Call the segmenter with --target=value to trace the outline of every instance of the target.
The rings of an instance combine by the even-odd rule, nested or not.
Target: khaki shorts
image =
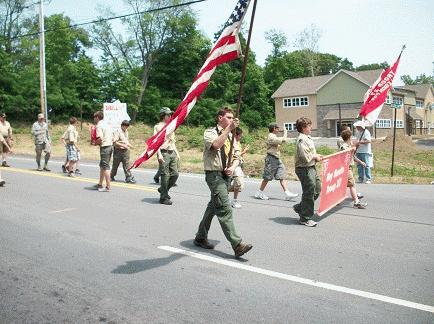
[[[268,153],[265,159],[265,163],[263,175],[263,179],[269,181],[273,180],[273,178],[277,180],[282,180],[286,178],[286,170],[284,165],[280,159]]]
[[[1,143],[0,144],[0,154],[4,153],[8,153],[9,151],[5,144],[3,142]]]
[[[348,171],[348,174],[347,187],[353,187],[355,184],[355,180],[351,166]]]
[[[229,191],[232,192],[236,190],[237,192],[241,192],[244,187],[244,177],[240,176],[234,176],[233,178],[232,176],[232,181],[231,186]]]
[[[99,165],[102,170],[110,170],[110,162],[113,150],[113,146],[103,146],[105,147],[100,147],[100,159],[101,157],[100,163]]]

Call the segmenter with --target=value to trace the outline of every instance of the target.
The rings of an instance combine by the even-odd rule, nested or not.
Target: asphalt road
[[[193,246],[192,241],[208,200],[209,193],[202,175],[181,174],[178,186],[171,191],[173,206],[165,206],[158,203],[157,186],[152,183],[153,170],[134,170],[138,185],[115,183],[110,193],[100,193],[92,189],[98,175],[97,163],[82,165],[83,176],[71,179],[60,174],[60,162],[52,162],[52,173],[36,173],[34,160],[16,157],[10,160],[13,167],[0,169],[7,185],[0,189],[0,323],[329,323],[434,323],[434,185],[360,185],[358,189],[369,204],[366,210],[352,209],[349,199],[320,219],[316,229],[298,225],[296,216],[290,207],[295,203],[283,201],[283,194],[277,182],[270,183],[265,192],[273,199],[263,201],[252,198],[259,185],[259,180],[247,180],[246,189],[240,196],[243,207],[234,211],[236,226],[243,239],[253,244],[253,249],[240,260],[234,259],[232,250],[222,233],[218,222],[214,220],[209,237],[217,245],[214,251],[206,251]],[[290,190],[300,192],[300,183],[290,182]]]

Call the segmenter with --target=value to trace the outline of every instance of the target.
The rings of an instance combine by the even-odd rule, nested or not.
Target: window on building
[[[424,101],[422,100],[416,100],[416,108],[423,109],[424,107]]]
[[[391,128],[391,120],[389,119],[377,119],[376,124],[376,128]]]
[[[391,102],[392,102],[390,93],[389,92],[386,98],[386,104],[391,104]]]
[[[296,129],[296,125],[295,127],[296,123],[294,122],[286,122],[285,124],[284,122],[284,127],[285,127],[287,131],[295,131]]]
[[[284,98],[283,101],[283,106],[284,108],[293,107],[308,106],[309,104],[309,102],[308,97],[295,97],[291,98]]]
[[[393,97],[393,104],[401,107],[403,104],[403,99],[402,97],[394,96]]]
[[[422,128],[420,127],[424,128],[424,123],[425,125],[424,121],[420,120],[416,120],[415,122],[416,128]]]
[[[396,127],[397,128],[404,128],[404,125],[403,120],[397,120],[395,121]]]

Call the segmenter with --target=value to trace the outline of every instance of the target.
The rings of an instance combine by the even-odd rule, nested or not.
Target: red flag
[[[183,123],[188,114],[194,106],[198,98],[206,88],[213,73],[218,65],[222,64],[237,58],[241,55],[241,50],[238,35],[241,24],[248,7],[250,0],[239,0],[232,14],[226,23],[220,36],[212,48],[206,60],[192,84],[188,92],[174,113],[171,118],[161,130],[146,141],[147,146],[146,151],[142,153],[132,165],[131,168],[136,168],[151,157],[159,148],[171,134],[174,131]]]
[[[392,83],[395,76],[402,52],[401,53],[396,61],[393,65],[382,72],[380,76],[368,90],[365,95],[364,103],[359,113],[359,116],[362,116],[364,120],[364,126],[368,127],[374,125],[380,113],[386,99],[389,91],[392,86]]]

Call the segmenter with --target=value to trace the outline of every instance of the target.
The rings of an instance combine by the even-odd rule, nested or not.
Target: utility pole
[[[40,51],[40,94],[41,112],[44,114],[46,122],[48,123],[48,115],[46,95],[45,60],[45,40],[44,29],[45,31],[44,23],[43,4],[43,0],[39,1],[39,17]]]

